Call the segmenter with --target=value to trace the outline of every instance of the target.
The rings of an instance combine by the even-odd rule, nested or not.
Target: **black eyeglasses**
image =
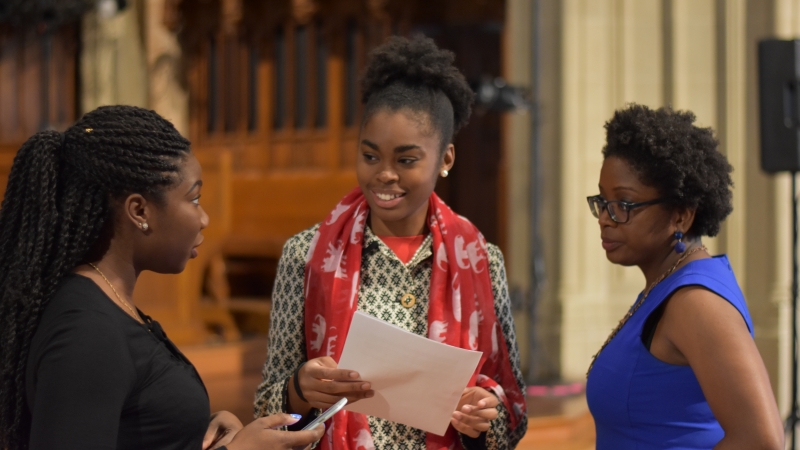
[[[664,202],[666,199],[656,199],[648,201],[635,203],[620,201],[607,201],[599,195],[587,197],[589,207],[594,217],[598,218],[604,209],[608,211],[610,218],[617,223],[627,223],[630,217],[630,211],[640,207]]]

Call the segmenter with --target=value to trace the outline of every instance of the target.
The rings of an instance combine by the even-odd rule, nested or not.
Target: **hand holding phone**
[[[320,424],[326,421],[330,418],[336,413],[343,409],[347,402],[347,398],[343,398],[337,402],[329,408],[323,412],[316,418],[311,422],[304,427],[303,430],[310,430],[316,428]]]

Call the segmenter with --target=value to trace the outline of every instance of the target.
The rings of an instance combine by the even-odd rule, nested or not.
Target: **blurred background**
[[[589,213],[584,197],[596,194],[606,119],[628,102],[693,110],[702,126],[713,127],[734,170],[734,210],[719,236],[705,243],[715,253],[728,253],[749,303],[757,340],[782,412],[790,406],[791,189],[788,175],[766,175],[760,170],[756,44],[762,38],[800,36],[800,0],[3,0],[0,4],[0,193],[19,145],[42,128],[63,130],[83,113],[105,104],[128,104],[151,108],[168,118],[191,142],[204,170],[203,205],[212,220],[198,258],[178,277],[144,273],[134,296],[138,306],[163,324],[170,336],[197,365],[210,389],[213,409],[230,409],[249,422],[253,395],[265,357],[272,285],[283,242],[291,235],[323,219],[341,197],[355,185],[354,165],[361,108],[358,81],[369,51],[393,34],[423,33],[456,53],[456,63],[478,93],[474,116],[455,141],[458,159],[451,176],[441,181],[436,191],[459,213],[470,218],[505,255],[532,416],[529,432],[519,448],[576,449],[593,448],[593,427],[582,392],[588,361],[643,287],[639,269],[611,266],[601,249],[596,221]]]

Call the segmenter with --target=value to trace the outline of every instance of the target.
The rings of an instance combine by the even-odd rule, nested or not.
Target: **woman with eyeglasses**
[[[712,257],[701,241],[703,236],[715,236],[731,210],[731,167],[719,147],[711,129],[694,126],[694,114],[663,108],[656,110],[634,104],[617,111],[606,125],[607,137],[599,183],[599,194],[588,198],[590,210],[599,221],[602,245],[611,263],[639,267],[645,277],[644,288],[592,361],[588,371],[587,397],[596,425],[598,450],[661,449],[783,449],[783,429],[767,373],[753,338],[753,326],[745,301],[726,255]]]

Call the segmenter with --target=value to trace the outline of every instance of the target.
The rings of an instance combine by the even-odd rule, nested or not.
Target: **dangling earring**
[[[674,246],[674,251],[679,254],[684,252],[686,250],[686,246],[684,242],[682,242],[684,235],[682,232],[678,231],[674,232],[674,236],[677,241],[677,242]]]
[[[149,225],[145,222],[146,223],[141,223],[139,224],[143,231],[147,231],[149,229]]]
[[[446,169],[441,171],[441,176],[443,177],[447,177],[449,174],[448,169],[447,171]]]

